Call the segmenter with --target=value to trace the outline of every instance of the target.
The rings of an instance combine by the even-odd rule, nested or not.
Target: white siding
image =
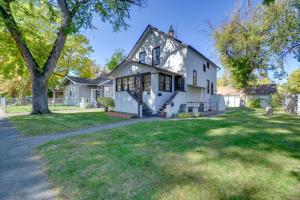
[[[156,31],[151,32],[153,33],[148,34],[148,36],[143,40],[141,45],[135,53],[132,58],[133,60],[138,61],[139,61],[139,53],[145,51],[146,53],[146,63],[150,65],[152,65],[152,50],[157,47],[160,46],[160,57],[161,57],[160,61],[160,65],[156,66],[165,69],[167,69],[174,72],[183,74],[184,72],[185,59],[187,54],[187,48],[175,41],[161,34]]]
[[[115,111],[120,112],[122,112],[134,114],[138,115],[138,105],[137,101],[136,101],[132,98],[128,92],[124,91],[119,91],[121,92],[116,92],[115,97]]]

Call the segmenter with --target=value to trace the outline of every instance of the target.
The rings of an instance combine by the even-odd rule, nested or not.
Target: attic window
[[[203,72],[206,72],[206,64],[203,64]]]
[[[152,52],[152,65],[159,65],[160,63],[160,47],[157,47],[153,49]]]
[[[209,61],[208,63],[207,61],[207,69],[209,69],[210,65]]]
[[[142,52],[140,52],[139,55],[139,62],[142,63],[146,63],[146,52],[144,51]]]

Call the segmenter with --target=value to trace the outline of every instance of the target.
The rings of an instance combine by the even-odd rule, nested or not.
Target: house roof
[[[268,95],[273,94],[277,92],[277,88],[276,84],[263,84],[261,85],[251,86],[245,90],[245,94],[250,95]]]
[[[174,41],[175,41],[180,44],[191,50],[200,56],[207,60],[214,65],[219,69],[220,69],[220,67],[212,61],[205,56],[195,48],[192,46],[184,43],[180,40],[174,37],[169,36],[168,34],[151,25],[148,25],[139,38],[130,52],[126,58],[113,70],[110,74],[116,70],[120,66],[125,62],[132,59],[129,59],[129,58],[133,53],[138,46],[138,45],[143,38],[146,37],[147,33],[151,31],[152,30],[154,30],[158,32],[168,38]],[[147,65],[149,66],[151,66],[152,65]],[[146,65],[148,64],[144,64]],[[155,67],[154,65],[153,67]]]
[[[76,84],[87,85],[92,85],[96,86],[104,84],[108,85],[111,84],[112,86],[112,81],[106,76],[102,76],[95,79],[82,78],[78,77],[71,76],[67,76],[66,75],[65,80],[69,80],[74,83]]]
[[[132,60],[128,59],[124,59],[110,74],[110,75],[114,73],[112,72],[116,72],[114,71],[123,65],[123,64],[132,63],[139,65],[145,66],[148,67],[153,68],[162,72],[166,72],[167,73],[179,75],[179,74],[170,70],[166,69],[151,65],[147,64]]]
[[[220,67],[212,61],[209,59],[199,51],[191,45],[189,45],[174,37],[168,36],[170,35],[166,33],[153,26],[149,24],[144,31],[138,40],[135,44],[131,51],[128,55],[131,55],[136,47],[137,47],[139,43],[146,34],[148,32],[152,30],[154,30],[158,32],[168,38],[184,46],[193,51],[197,54],[210,62],[218,68],[220,69]]]
[[[225,96],[238,96],[240,95],[240,91],[231,86],[227,86],[223,87],[219,87],[218,89],[218,92],[216,93],[221,94]]]

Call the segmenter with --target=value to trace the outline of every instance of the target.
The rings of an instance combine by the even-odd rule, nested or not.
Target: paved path
[[[39,159],[34,155],[32,150],[26,142],[21,135],[7,120],[2,117],[0,112],[0,200],[49,200],[56,199],[57,195],[52,188],[51,184],[47,181],[47,177],[43,172],[41,168]]]
[[[129,125],[134,124],[141,122],[147,122],[160,120],[164,120],[166,119],[158,118],[146,118],[140,119],[134,118],[136,119],[131,119],[111,124],[101,125],[91,127],[77,130],[75,131],[63,132],[50,135],[46,135],[29,137],[24,138],[28,144],[32,147],[35,147],[45,143],[49,141],[51,141],[74,136],[92,133],[109,129],[116,128]]]

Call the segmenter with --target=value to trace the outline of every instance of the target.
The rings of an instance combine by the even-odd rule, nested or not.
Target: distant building
[[[224,96],[225,104],[228,107],[239,107],[247,105],[248,102],[252,99],[259,99],[260,101],[260,106],[264,108],[270,105],[271,99],[272,99],[272,95],[277,92],[277,88],[276,84],[261,84],[263,85],[249,86],[246,90],[245,88],[244,94],[240,91],[231,86],[221,87],[218,88],[218,94],[222,94]]]
[[[90,79],[70,76],[66,76],[62,82],[62,84],[64,87],[64,104],[66,105],[70,105],[79,106],[80,102],[85,101],[87,102],[85,103],[91,103],[91,105],[96,105],[96,102],[97,98],[102,97],[113,97],[113,82],[105,76],[102,76],[95,79]]]

